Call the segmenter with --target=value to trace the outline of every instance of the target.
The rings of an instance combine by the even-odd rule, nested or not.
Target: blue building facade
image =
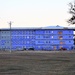
[[[74,33],[73,29],[63,28],[65,27],[61,27],[55,26],[57,27],[51,27],[53,28],[49,27],[35,28],[12,28],[11,30],[9,29],[0,29],[0,49],[11,50],[9,49],[14,50],[24,50],[22,49],[30,50],[28,49],[33,48],[35,50],[59,50],[61,48],[66,48],[68,50],[72,50],[73,48],[74,42],[73,37]]]

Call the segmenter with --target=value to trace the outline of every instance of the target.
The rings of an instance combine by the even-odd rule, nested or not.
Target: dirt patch
[[[12,53],[8,52],[4,52],[0,53],[0,75],[75,75],[75,52],[47,52],[49,51],[45,52],[46,51],[42,52],[35,52],[31,51],[27,52],[21,51],[23,52],[10,52]]]

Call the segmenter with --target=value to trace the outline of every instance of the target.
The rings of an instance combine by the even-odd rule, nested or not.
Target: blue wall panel
[[[28,48],[26,49],[33,48],[36,50],[54,50],[54,49],[58,50],[62,47],[66,48],[68,50],[72,49],[73,45],[74,45],[73,36],[74,32],[73,34],[73,30],[69,30],[65,29],[66,30],[61,29],[61,30],[56,29],[50,30],[52,29],[34,29],[36,30],[30,29],[22,29],[24,30],[20,29],[22,30],[18,29],[19,30],[15,29],[17,30],[12,30],[11,33],[11,38],[10,38],[10,31],[1,31],[0,34],[0,43],[1,47],[0,48],[2,47],[3,48],[10,48],[10,44],[11,43],[12,46],[12,50],[16,50],[17,49],[22,50],[24,48]],[[7,44],[9,41],[10,42],[9,44],[8,46]],[[11,42],[10,41],[10,39],[11,39]]]

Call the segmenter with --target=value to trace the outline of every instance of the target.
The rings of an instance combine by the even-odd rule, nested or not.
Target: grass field
[[[10,52],[12,53],[8,52],[0,52],[0,75],[75,75],[75,52],[71,51],[72,52],[68,51],[56,51],[58,52],[54,51],[55,52],[49,51],[45,51],[47,52],[43,51],[39,52],[40,51],[28,51],[30,52],[26,51],[20,51],[16,52]]]

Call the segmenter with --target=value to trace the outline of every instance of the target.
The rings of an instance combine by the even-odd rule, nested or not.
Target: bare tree
[[[70,24],[75,24],[75,0],[73,3],[69,3],[69,8],[70,6],[69,13],[72,14],[72,16],[67,22]]]

